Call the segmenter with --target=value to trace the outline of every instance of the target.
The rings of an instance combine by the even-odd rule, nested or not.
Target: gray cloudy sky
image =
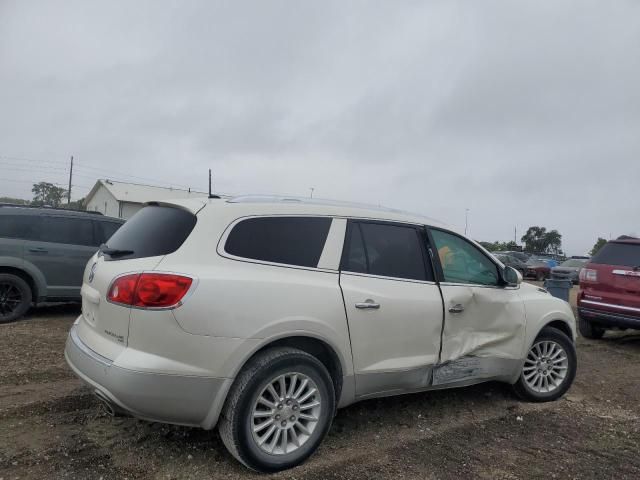
[[[264,1],[34,2],[0,0],[0,194],[30,198],[30,182],[42,180],[64,183],[69,155],[76,156],[75,198],[85,195],[98,177],[189,186],[206,191],[207,169],[214,169],[215,186],[220,192],[307,195],[313,186],[316,196],[373,203],[423,213],[463,227],[465,208],[469,208],[470,235],[479,240],[511,240],[517,225],[518,239],[531,224],[560,230],[568,254],[585,253],[598,237],[640,232],[640,2],[634,0],[588,1]]]

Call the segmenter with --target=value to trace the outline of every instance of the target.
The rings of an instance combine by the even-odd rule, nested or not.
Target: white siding
[[[128,219],[132,216],[144,206],[138,203],[126,202],[121,202],[121,218]]]
[[[90,200],[87,204],[86,209],[90,211],[98,211],[107,216],[116,217],[120,217],[119,212],[120,208],[119,203],[113,196],[104,186],[100,185]]]

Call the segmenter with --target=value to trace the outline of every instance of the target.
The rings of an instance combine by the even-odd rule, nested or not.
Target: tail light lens
[[[579,274],[579,277],[580,281],[585,282],[597,282],[597,270],[592,269],[582,268]]]
[[[189,277],[174,274],[156,273],[143,273],[141,274],[128,274],[115,279],[109,289],[107,297],[108,301],[118,304],[142,308],[169,308],[177,306],[190,288],[193,280]]]

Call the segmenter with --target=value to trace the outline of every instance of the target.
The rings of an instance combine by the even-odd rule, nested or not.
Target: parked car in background
[[[80,301],[80,290],[84,269],[88,260],[97,250],[124,222],[120,219],[105,217],[100,214],[61,209],[0,205],[0,323],[10,322],[22,316],[31,305],[47,301]]]
[[[530,254],[520,251],[498,251],[494,253],[497,254],[504,254],[509,255],[516,258],[522,262],[525,264],[530,257]]]
[[[579,274],[581,270],[588,262],[590,258],[570,258],[562,263],[558,266],[552,268],[550,273],[552,278],[571,280],[574,284],[579,284]]]
[[[606,243],[582,269],[580,275],[580,290],[578,296],[579,327],[582,335],[588,338],[601,338],[607,328],[627,328],[640,329],[640,238],[623,237]]]
[[[547,261],[543,259],[539,258],[531,257],[526,263],[527,267],[526,274],[523,276],[526,278],[532,278],[538,281],[542,281],[549,277],[551,269]]]
[[[498,253],[494,255],[504,264],[517,270],[524,278],[528,267],[526,263],[513,256],[509,254]]]
[[[466,385],[495,380],[510,383],[522,399],[539,402],[557,400],[570,386],[576,373],[575,322],[570,305],[525,282],[516,271],[501,264],[477,243],[431,219],[391,210],[334,202],[271,197],[243,197],[232,199],[181,200],[146,206],[132,217],[87,264],[82,290],[83,308],[67,339],[65,357],[70,366],[111,411],[126,412],[143,419],[213,429],[217,423],[223,443],[235,458],[251,469],[272,472],[299,465],[317,449],[330,428],[336,409],[369,398]]]

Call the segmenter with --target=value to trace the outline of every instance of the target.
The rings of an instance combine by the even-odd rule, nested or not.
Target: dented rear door
[[[519,369],[523,358],[526,321],[524,307],[517,288],[500,286],[499,266],[484,252],[462,236],[445,230],[431,229],[432,251],[440,278],[440,286],[444,303],[444,323],[442,335],[442,349],[438,368],[434,372],[433,385],[474,383],[475,381],[492,379],[509,380]]]

